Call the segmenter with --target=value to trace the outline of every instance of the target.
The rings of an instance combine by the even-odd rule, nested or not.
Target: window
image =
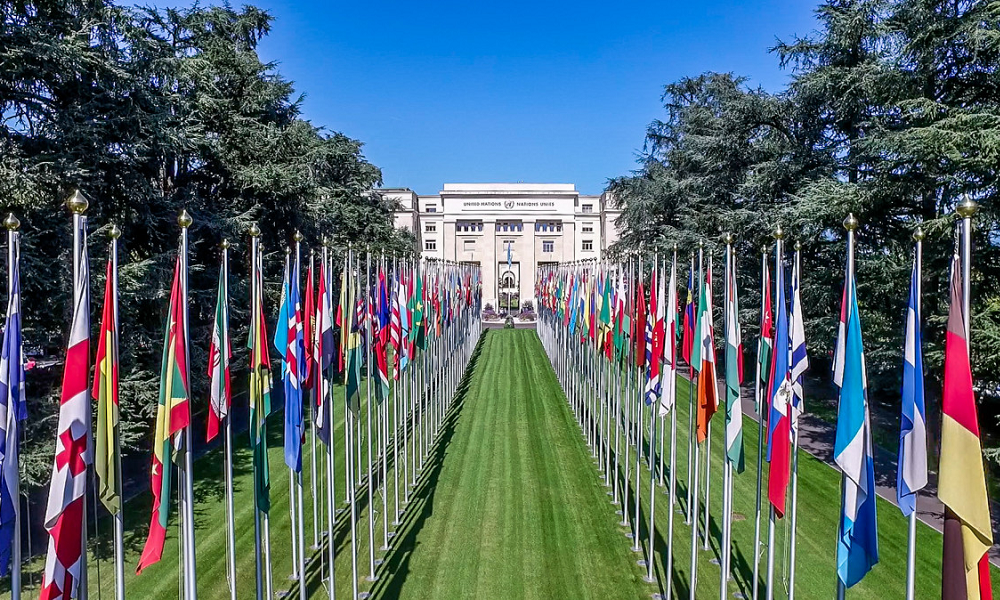
[[[593,227],[593,223],[583,223],[582,225],[581,232],[584,233],[593,233],[594,229]]]
[[[424,247],[425,251],[436,251],[436,240],[430,239],[429,240],[425,240],[425,242]]]
[[[471,239],[467,239],[463,241],[463,249],[466,251],[475,251],[475,240]]]
[[[591,240],[583,240],[582,243],[582,251],[588,252],[592,252],[593,250],[593,241]]]
[[[427,232],[436,232],[436,223],[427,223],[426,222],[424,231]]]
[[[542,249],[543,253],[550,253],[554,252],[554,241],[550,240],[544,240],[542,243]]]
[[[436,205],[431,204],[427,204],[429,205],[426,205],[426,212],[431,213],[436,213],[437,209]]]
[[[593,211],[593,204],[583,204],[582,207],[582,212],[587,213],[592,213]]]

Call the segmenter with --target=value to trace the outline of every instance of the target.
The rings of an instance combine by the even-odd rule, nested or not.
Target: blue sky
[[[281,73],[304,95],[304,115],[314,123],[364,141],[366,156],[382,169],[386,187],[409,187],[420,193],[436,193],[445,182],[523,181],[575,183],[583,193],[600,193],[608,178],[633,170],[647,123],[663,114],[659,100],[664,83],[710,70],[732,71],[769,90],[779,90],[789,78],[767,50],[778,38],[787,39],[813,31],[815,1],[703,2],[503,2],[323,2],[312,0],[259,0],[276,18],[272,32],[259,48],[263,59],[277,62]]]

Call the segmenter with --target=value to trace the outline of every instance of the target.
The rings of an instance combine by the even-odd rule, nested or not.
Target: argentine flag
[[[837,549],[838,577],[847,588],[857,584],[879,560],[877,535],[876,502],[871,431],[867,398],[865,364],[855,282],[851,276],[847,283],[846,338],[843,342],[843,377],[839,402],[835,448],[835,461],[844,473],[842,506]]]

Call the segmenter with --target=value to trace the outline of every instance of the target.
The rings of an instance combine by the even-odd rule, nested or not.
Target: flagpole
[[[312,501],[313,523],[313,543],[309,550],[315,551],[319,548],[319,522],[318,489],[317,480],[319,476],[316,463],[316,432],[317,402],[309,402],[310,426],[310,447],[311,451],[310,458],[310,478]],[[315,249],[311,247],[309,255],[309,274],[315,278]],[[318,335],[319,323],[316,319],[316,323],[309,328],[313,336]],[[311,368],[321,369],[319,365],[320,357],[312,357],[313,364]],[[314,394],[321,394],[322,385],[315,383]],[[311,348],[309,354],[314,346],[311,339],[306,339],[304,343]],[[304,320],[315,319],[315,314],[304,314]],[[317,383],[322,380],[322,374],[315,378]],[[309,289],[306,293],[313,294],[315,290]],[[318,288],[318,277],[315,284]]]
[[[647,572],[645,582],[654,583],[653,570],[655,553],[654,549],[656,478],[655,470],[651,461],[650,468],[650,483],[649,530]],[[660,398],[654,396],[650,404],[650,423],[649,428],[650,434],[649,447],[650,459],[652,462],[656,436],[656,413],[659,409]],[[660,275],[658,251],[654,252],[653,270],[651,281],[656,281],[658,286],[663,287],[658,280]],[[650,329],[652,338],[655,334],[656,323],[659,306],[663,301],[662,296],[658,301],[657,311],[647,317],[653,319],[653,325]],[[650,298],[659,293],[656,289],[650,288]],[[651,347],[650,360],[660,360],[655,355]],[[651,370],[653,366],[647,363],[646,368]],[[638,302],[645,302],[644,298],[638,298]],[[636,503],[638,506],[638,485]],[[640,402],[639,408],[641,413],[642,407]],[[638,534],[638,522],[636,528]],[[646,332],[642,332],[643,337]]]
[[[695,412],[696,414],[694,389],[695,385],[694,365],[689,364],[689,426],[687,466],[687,508],[685,524],[691,526],[693,515],[693,472],[694,458],[696,451]],[[694,255],[692,251],[690,263],[689,279],[695,268],[695,260]],[[688,289],[693,304],[695,293],[693,289],[694,283],[690,282],[693,287]],[[687,312],[687,297],[685,303],[685,315]]]
[[[761,526],[760,521],[762,503],[762,472],[764,445],[764,425],[763,396],[765,392],[761,386],[762,367],[761,360],[761,354],[765,345],[763,327],[766,307],[765,300],[768,285],[767,276],[767,248],[763,247],[761,255],[761,329],[758,333],[758,347],[755,378],[755,398],[758,426],[757,467],[756,480],[755,521],[753,570],[752,589],[752,600],[758,600]]]
[[[196,600],[197,596],[196,576],[193,480],[193,461],[192,428],[190,424],[183,431],[184,447],[183,478],[181,500],[181,506],[183,541],[184,591],[185,600]],[[181,229],[181,278],[184,325],[185,364],[189,364],[189,354],[190,342],[188,296],[189,285],[188,278],[188,231],[193,221],[187,211],[182,209],[177,221]],[[190,369],[185,369],[185,388],[190,391]]]
[[[722,536],[722,555],[720,561],[720,600],[726,600],[728,595],[729,563],[731,551],[731,500],[733,481],[732,465],[728,455],[729,447],[729,439],[728,430],[730,414],[729,407],[729,393],[727,384],[727,412],[726,416],[723,455],[723,513]],[[723,238],[726,245],[724,288],[724,332],[726,339],[727,380],[731,366],[729,362],[729,347],[734,334],[729,328],[731,324],[729,314],[732,300],[731,291],[734,284],[730,279],[734,277],[733,260],[733,237],[732,233],[726,233]],[[736,314],[734,321],[739,318]],[[736,402],[740,401],[738,396]],[[708,529],[706,523],[706,534]],[[708,539],[706,535],[706,544]]]
[[[845,282],[845,286],[851,285],[854,280],[855,270],[854,251],[855,253],[855,231],[858,226],[858,220],[851,212],[845,219],[843,224],[847,232],[847,257],[848,261],[847,278]],[[836,596],[837,600],[843,600],[846,593],[846,587],[844,582],[838,574],[837,579],[837,589]],[[846,501],[846,474],[842,473],[841,482],[841,506],[843,507]],[[853,292],[848,291],[848,296]]]
[[[907,576],[906,593],[906,600],[913,600],[915,591],[915,569],[917,513],[915,499],[914,506],[908,518]],[[920,324],[922,289],[921,275],[922,269],[922,244],[925,234],[919,225],[913,235],[913,239],[915,243],[915,255],[914,284],[916,288],[915,298],[917,319],[914,325],[919,333]],[[918,370],[923,368],[922,361],[915,365]]]
[[[354,455],[358,450],[355,444],[355,436],[356,416],[350,406],[351,402],[346,383],[349,375],[345,373],[345,440],[346,450],[345,455],[346,467],[345,482],[349,497],[351,536],[352,564],[352,600],[359,597],[357,513],[356,505],[357,485],[357,476],[355,472],[357,465]],[[354,266],[353,249],[350,241],[344,267],[345,271],[344,284],[348,290],[345,296],[349,313],[344,316],[345,321],[343,326],[348,328],[348,333],[344,338],[350,344],[350,335],[357,335],[350,331],[356,313],[357,303],[354,292],[355,286],[351,279],[356,276],[353,270]],[[350,369],[349,363],[352,357],[346,357],[345,368]],[[352,352],[360,352],[360,348],[355,347]],[[331,546],[335,537],[331,531]],[[349,348],[343,348],[344,352],[353,350]],[[360,360],[357,356],[352,360]]]
[[[263,589],[262,548],[260,513],[258,506],[256,476],[255,472],[254,493],[254,523],[255,561],[256,599],[260,600],[264,597],[262,593]],[[257,304],[259,292],[257,283],[258,279],[257,275],[260,231],[256,224],[253,224],[248,232],[251,237],[251,259],[250,271],[251,281],[250,285],[251,293],[251,324],[256,320]],[[255,358],[251,357],[251,369],[255,368],[253,364]],[[227,435],[231,429],[227,421]],[[255,423],[251,423],[250,428],[255,427]],[[254,460],[254,470],[258,466]],[[252,334],[257,336],[257,331]],[[250,328],[256,328],[252,324]]]
[[[794,600],[795,590],[796,546],[797,534],[797,476],[799,439],[798,422],[798,412],[793,408],[788,411],[792,420],[792,431],[793,435],[792,446],[791,483],[791,509],[789,551],[789,579],[788,600]],[[794,309],[801,310],[801,305],[795,306],[801,281],[801,243],[797,241],[795,245],[794,266],[795,277],[794,282],[795,287],[792,300]],[[803,318],[798,313],[793,317],[797,320]]]
[[[711,431],[711,419],[707,419],[706,426],[705,476],[704,518],[703,549],[706,551],[710,549],[710,495],[711,473],[710,471],[712,438]],[[713,256],[710,248],[708,255],[707,277],[711,280],[713,261]],[[716,380],[713,379],[706,384],[712,386],[716,404],[718,403],[717,384]],[[709,292],[708,306],[711,306],[711,285],[706,285],[706,291]],[[714,352],[714,340],[713,347],[711,351]],[[713,355],[713,364],[715,358]]]
[[[768,553],[766,583],[767,595],[767,600],[772,600],[774,596],[774,547],[776,516],[773,504],[769,509],[768,534]],[[773,234],[775,241],[775,280],[776,286],[780,281],[784,285],[781,273],[783,257],[783,244],[784,232],[779,223]],[[787,340],[782,340],[782,351],[787,353]],[[774,352],[778,352],[777,339],[774,346]],[[783,304],[778,311],[782,310]]]
[[[700,463],[699,452],[700,446],[697,440],[697,433],[692,426],[691,437],[694,446],[693,457],[693,493],[689,487],[689,498],[693,500],[691,525],[692,529],[690,556],[690,600],[696,600],[698,553],[698,538],[700,526],[699,512],[700,508],[699,489],[699,481]],[[703,282],[704,241],[699,241],[699,281]],[[694,386],[694,376],[690,381],[691,386]],[[694,402],[692,398],[692,409],[694,409]],[[693,375],[694,367],[690,365]],[[695,334],[700,336],[700,331]]]
[[[674,331],[665,330],[665,337],[670,336],[669,340],[664,340],[666,347],[670,349],[671,357],[670,368],[667,374],[668,386],[671,402],[671,432],[669,482],[670,509],[668,515],[667,548],[667,561],[664,573],[667,580],[665,598],[672,599],[673,539],[673,530],[675,514],[676,496],[676,459],[677,413],[676,385],[677,369],[676,333],[677,323],[677,302],[669,302],[666,309],[673,313]],[[677,263],[678,248],[675,243],[673,250],[673,260],[669,284],[672,288],[668,294],[668,298],[676,294],[676,283],[675,279]]]
[[[365,339],[367,363],[365,372],[367,413],[365,442],[366,446],[368,499],[368,541],[370,573],[367,579],[371,583],[378,579],[375,573],[374,514],[374,487],[372,477],[372,446],[371,442],[373,410],[371,387],[372,381],[372,369],[374,361],[374,348],[371,324],[371,297],[370,293],[371,277],[371,257],[370,246],[366,246],[366,272],[364,293],[365,297],[365,325],[366,339]]]
[[[18,476],[8,483],[12,490],[13,509],[14,515],[13,536],[11,542],[11,600],[20,600],[21,594],[22,558],[21,535],[22,527],[20,501],[20,468],[18,464],[17,470]],[[11,212],[4,221],[4,225],[7,230],[8,254],[8,300],[13,303],[15,269],[18,264],[17,260],[19,241],[18,229],[21,223]],[[120,511],[116,517],[116,538],[115,550],[116,566],[121,556],[119,531]],[[7,411],[16,411],[11,401],[17,403],[20,399],[7,397]],[[116,578],[116,598],[123,600],[123,591],[118,595],[119,581],[123,581],[124,577]],[[16,359],[23,370],[23,350]],[[20,312],[20,301],[18,297],[16,305],[11,305],[11,309]],[[112,255],[114,256],[116,245],[116,238],[112,235]],[[22,431],[18,431],[15,440],[19,445]],[[120,498],[120,467],[119,470],[119,486],[118,493]],[[112,231],[118,231],[114,225]],[[17,456],[20,452],[8,456]],[[13,356],[9,360],[16,360]],[[22,380],[20,386],[25,385]],[[8,418],[8,427],[11,420]]]
[[[333,418],[332,384],[330,388],[330,398],[327,397],[327,379],[323,371],[323,362],[321,356],[318,365],[320,373],[317,379],[321,401],[319,405],[328,429],[326,456],[326,508],[328,521],[326,534],[327,556],[330,567],[328,587],[328,600],[336,600],[335,584],[335,534],[336,526],[335,487],[335,458],[334,454],[335,438],[335,426]],[[329,305],[332,270],[330,266],[327,239],[323,237],[321,267],[325,284],[321,300],[323,306],[320,310],[322,315],[326,313],[331,332],[333,324],[330,312],[333,307]],[[334,355],[335,347],[328,350],[324,347],[324,351],[329,357]],[[317,334],[322,336],[322,330]],[[330,361],[331,366],[335,358]]]
[[[305,583],[305,554],[304,531],[303,473],[301,467],[301,445],[302,441],[301,434],[298,441],[299,449],[299,470],[291,474],[295,482],[296,517],[295,524],[297,528],[297,565],[300,600],[306,600],[307,593]],[[293,237],[295,244],[295,259],[294,282],[296,297],[300,300],[296,305],[290,307],[297,315],[302,316],[301,287],[301,243],[304,238],[300,231],[296,231]],[[300,426],[301,426],[303,409],[301,400],[304,396],[303,381],[303,370],[297,367],[303,364],[303,356],[297,353],[304,352],[304,348],[297,348],[294,359],[297,363],[295,376],[298,380],[297,387],[300,400],[298,404]],[[295,337],[299,336],[300,329],[303,325],[297,316],[296,321]]]
[[[227,413],[224,432],[224,465],[227,523],[227,567],[229,578],[230,596],[231,600],[236,600],[236,588],[235,531],[232,466],[232,437],[231,416]],[[224,341],[220,349],[220,353],[228,353],[229,349],[228,290],[228,252],[230,245],[227,239],[223,239],[220,245],[222,249],[222,262],[223,310],[224,317],[223,323],[219,325],[225,329],[219,333]],[[223,360],[229,360],[226,356],[222,355]],[[224,398],[224,402],[229,402],[229,398]]]

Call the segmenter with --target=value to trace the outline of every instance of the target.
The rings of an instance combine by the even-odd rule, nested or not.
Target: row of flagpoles
[[[293,572],[300,598],[306,598],[305,497],[312,499],[312,550],[318,551],[326,596],[335,598],[335,531],[349,519],[353,597],[359,597],[359,492],[367,490],[368,581],[377,580],[374,499],[381,495],[381,553],[390,550],[391,526],[399,525],[481,332],[481,286],[478,266],[440,261],[401,260],[348,249],[341,260],[339,304],[333,302],[334,256],[327,246],[309,252],[305,290],[301,282],[303,239],[298,233],[286,254],[281,300],[273,340],[268,340],[260,229],[250,227],[250,304],[248,385],[249,431],[253,470],[256,598],[273,598],[270,479],[267,448],[267,422],[271,410],[272,371],[270,342],[280,357],[284,404],[284,460],[290,471],[289,510]],[[49,539],[40,599],[87,598],[87,503],[99,499],[113,518],[115,598],[125,598],[124,541],[119,411],[118,227],[111,227],[103,311],[91,390],[86,198],[76,191],[67,203],[73,215],[74,260],[73,313],[65,364],[53,469],[44,523]],[[184,210],[177,220],[181,231],[168,308],[150,474],[153,502],[148,534],[136,572],[161,560],[169,520],[173,477],[178,477],[182,590],[185,600],[198,597],[194,515],[187,244],[191,217]],[[10,571],[13,599],[22,596],[18,448],[26,412],[20,312],[18,220],[11,215],[3,222],[8,230],[8,305],[0,369],[0,572]],[[233,453],[231,365],[232,351],[229,329],[229,242],[222,243],[217,305],[208,360],[209,390],[207,440],[223,435],[227,544],[227,571],[231,599],[236,597],[235,513],[233,503]],[[336,506],[334,379],[344,380],[344,491],[348,514]],[[303,443],[310,441],[310,490],[303,488]],[[97,428],[91,425],[91,396],[97,401]],[[317,439],[326,451],[317,454]]]
[[[724,411],[725,446],[719,451],[723,487],[719,597],[727,599],[732,575],[733,480],[745,471],[743,435],[743,352],[733,236],[726,234],[722,288],[723,394],[718,393],[712,255],[702,242],[691,256],[684,301],[678,300],[678,254],[627,257],[619,261],[586,261],[540,267],[535,281],[540,308],[539,334],[598,466],[637,553],[646,545],[646,581],[654,583],[654,557],[664,552],[666,598],[673,598],[674,508],[683,503],[685,523],[691,527],[690,599],[696,598],[699,540],[704,551],[710,549],[711,428],[715,412]],[[758,429],[752,598],[776,596],[775,555],[785,556],[789,599],[795,595],[799,420],[804,411],[803,377],[809,367],[800,289],[801,251],[797,243],[790,261],[786,255],[785,234],[779,226],[774,233],[773,266],[766,250],[761,257],[760,335],[753,383]],[[942,587],[943,599],[981,600],[991,598],[987,552],[993,541],[969,356],[969,279],[971,255],[971,220],[977,205],[968,199],[959,206],[946,347],[938,498],[946,505]],[[839,392],[834,459],[842,474],[841,510],[836,548],[837,595],[859,582],[879,560],[872,437],[854,264],[856,218],[846,218],[847,240],[845,278],[832,375]],[[905,325],[901,424],[896,503],[910,522],[905,598],[914,598],[916,495],[927,485],[927,446],[920,314],[922,233],[918,228],[915,239],[912,283]],[[686,472],[686,503],[677,492],[677,375],[689,378],[688,461]],[[660,487],[669,498],[665,548],[654,548],[656,491]],[[648,540],[640,540],[640,480],[649,476]],[[776,522],[789,518],[787,548],[776,547]],[[766,512],[766,541],[761,521]]]

